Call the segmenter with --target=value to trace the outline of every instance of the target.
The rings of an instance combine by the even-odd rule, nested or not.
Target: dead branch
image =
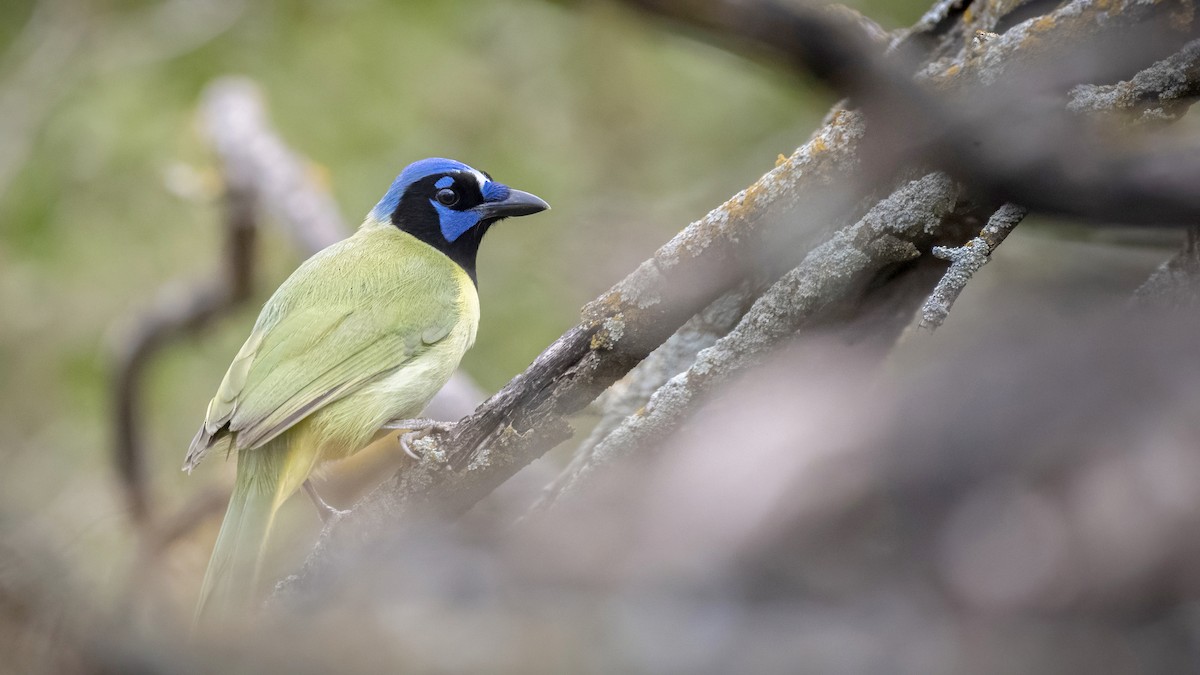
[[[1009,203],[1004,205],[993,214],[979,235],[961,247],[934,247],[932,254],[936,257],[951,261],[951,265],[921,308],[920,327],[930,330],[940,327],[946,319],[951,308],[973,275],[989,261],[992,254],[1019,222],[1023,220],[1028,211],[1019,205]]]
[[[1176,52],[1197,29],[1196,22],[1172,16],[1175,7],[1149,6],[1133,0],[1113,4],[1076,0],[1037,19],[1021,22],[995,38],[961,48],[953,59],[938,61],[924,69],[904,50],[893,50],[886,61],[859,34],[812,11],[804,11],[780,0],[723,0],[693,4],[676,0],[627,0],[630,4],[709,30],[724,39],[734,35],[799,72],[813,75],[860,106],[869,121],[867,175],[887,176],[915,160],[927,161],[968,185],[986,201],[1020,203],[1035,211],[1085,219],[1091,222],[1185,226],[1200,220],[1200,195],[1192,188],[1200,179],[1200,153],[1194,149],[1124,149],[1102,141],[1056,104],[1036,104],[1054,78],[1103,79],[1116,69],[1155,61]],[[1056,69],[1053,64],[1069,48],[1077,51],[1072,63],[1082,62],[1078,50],[1087,51],[1089,69]],[[920,70],[923,88],[909,76]]]
[[[1127,113],[1137,121],[1171,121],[1180,118],[1200,94],[1200,39],[1187,44],[1177,53],[1138,73],[1130,79],[1111,85],[1080,85],[1072,89],[1067,107],[1072,112],[1087,114],[1121,112]]]
[[[159,349],[178,336],[200,330],[251,297],[256,229],[254,194],[248,185],[231,183],[227,185],[224,252],[221,269],[214,280],[200,283],[188,292],[170,288],[160,294],[153,307],[138,319],[119,342],[114,383],[115,421],[114,455],[131,516],[136,524],[147,525],[150,511],[150,492],[147,484],[144,442],[141,433],[141,380],[150,359]]]
[[[746,282],[717,300],[687,322],[678,331],[640,363],[625,377],[608,390],[601,418],[588,436],[575,451],[570,463],[551,484],[547,485],[539,499],[528,511],[531,515],[552,506],[574,475],[591,463],[594,450],[599,445],[630,416],[646,405],[653,394],[675,376],[687,370],[700,352],[711,346],[736,325],[760,290],[759,285]]]
[[[947,176],[935,173],[905,184],[878,204],[857,223],[842,230],[811,252],[800,265],[783,277],[755,302],[734,330],[701,353],[691,367],[656,391],[645,408],[630,416],[592,452],[593,461],[584,465],[573,475],[564,491],[573,490],[598,468],[660,444],[678,429],[708,393],[729,380],[737,373],[755,365],[799,331],[838,316],[850,316],[881,273],[916,259],[941,229],[942,221],[954,210],[959,190]]]

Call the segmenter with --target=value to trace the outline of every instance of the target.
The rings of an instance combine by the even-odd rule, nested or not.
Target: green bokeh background
[[[197,124],[196,107],[205,85],[223,74],[245,74],[263,86],[273,121],[286,142],[317,164],[348,221],[357,223],[407,162],[433,154],[461,159],[553,203],[551,213],[505,224],[490,235],[479,260],[482,329],[463,367],[491,392],[521,370],[543,347],[576,321],[578,307],[626,274],[672,234],[759,176],[805,140],[833,99],[826,92],[663,28],[610,3],[513,0],[415,2],[368,0],[212,4],[229,15],[225,30],[196,44],[168,39],[155,21],[164,5],[146,2],[59,3],[77,13],[84,37],[59,66],[22,84],[16,75],[31,48],[20,41],[35,3],[6,0],[0,10],[0,92],[19,92],[1,107],[0,130],[37,101],[48,100],[22,138],[30,144],[10,181],[0,184],[0,416],[4,506],[51,539],[87,575],[109,580],[125,568],[131,543],[110,460],[110,350],[126,322],[147,306],[162,286],[211,276],[219,256],[221,216],[214,160]],[[218,473],[209,467],[189,479],[177,467],[208,399],[267,294],[299,262],[299,254],[277,230],[265,230],[256,302],[201,335],[171,347],[149,368],[145,420],[157,508],[172,510]],[[875,1],[859,8],[889,28],[910,23],[925,9],[924,3]]]

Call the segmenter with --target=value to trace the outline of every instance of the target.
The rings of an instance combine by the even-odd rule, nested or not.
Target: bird
[[[416,417],[449,378],[475,340],[479,318],[476,265],[477,251],[487,230],[504,218],[535,214],[551,208],[541,198],[494,181],[490,175],[455,160],[428,157],[404,168],[353,235],[320,251],[299,266],[266,301],[251,332],[222,379],[185,457],[184,468],[189,474],[208,453],[236,453],[238,476],[203,580],[194,623],[251,610],[259,592],[263,556],[276,513],[286,499],[304,485],[318,464],[347,457],[385,434],[388,421]]]

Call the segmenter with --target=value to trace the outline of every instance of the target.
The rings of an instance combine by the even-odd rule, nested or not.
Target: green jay
[[[197,621],[252,607],[257,599],[263,553],[276,513],[284,501],[306,482],[317,464],[350,456],[386,432],[388,421],[415,417],[449,378],[475,340],[479,314],[475,261],[481,240],[492,225],[503,218],[538,213],[550,207],[540,198],[493,181],[489,175],[454,160],[431,158],[415,162],[403,170],[354,235],[319,252],[301,265],[266,302],[250,335],[231,363],[188,450],[183,469],[190,472],[209,452],[237,453],[237,479],[202,585],[196,613]]]

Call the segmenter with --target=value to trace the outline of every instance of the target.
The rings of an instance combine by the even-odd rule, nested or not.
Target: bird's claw
[[[305,491],[317,509],[318,515],[324,525],[328,524],[350,514],[351,510],[343,510],[335,508],[324,500],[317,492],[311,480],[306,480],[303,485]]]
[[[399,445],[406,454],[417,461],[421,461],[424,455],[415,451],[412,446],[414,442],[429,436],[434,433],[445,433],[453,429],[453,424],[429,420],[413,420],[395,425],[389,425],[393,428],[397,428],[407,430],[399,436]]]

